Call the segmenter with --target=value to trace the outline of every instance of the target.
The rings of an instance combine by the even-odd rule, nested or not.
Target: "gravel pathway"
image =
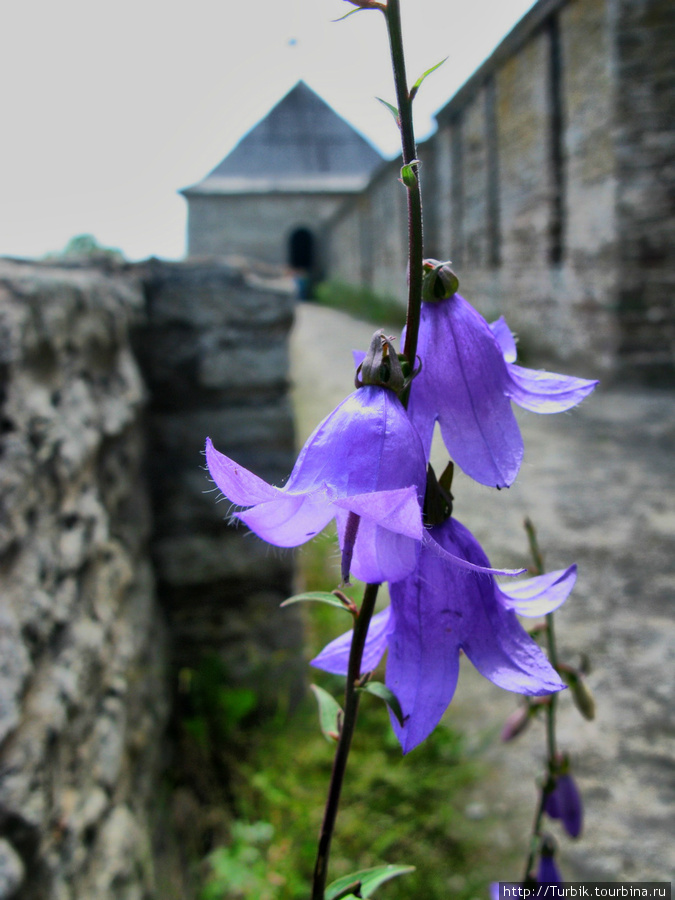
[[[561,657],[575,663],[580,653],[588,654],[594,667],[588,681],[597,701],[597,715],[593,723],[582,720],[567,697],[561,702],[559,744],[570,753],[586,808],[584,833],[578,842],[569,841],[555,826],[550,830],[560,838],[562,869],[567,880],[669,881],[675,877],[675,612],[673,593],[675,562],[675,395],[669,391],[600,387],[580,408],[563,415],[519,414],[527,454],[517,483],[507,491],[496,492],[455,476],[455,515],[477,535],[495,565],[512,566],[529,563],[522,521],[527,514],[535,523],[549,570],[579,563],[579,577],[573,594],[556,618]],[[466,811],[469,816],[486,818],[500,843],[524,845],[535,802],[535,778],[542,766],[543,729],[536,727],[509,746],[487,741],[517,703],[515,697],[490,685],[465,666],[449,716],[456,717],[493,766],[493,772]],[[312,304],[300,304],[291,343],[292,375],[300,441],[353,387],[352,348],[366,349],[374,327]],[[442,444],[434,447],[437,470],[444,466]]]

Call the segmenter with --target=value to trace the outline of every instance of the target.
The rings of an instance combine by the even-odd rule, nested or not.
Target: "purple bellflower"
[[[374,670],[387,648],[386,684],[398,698],[405,719],[402,727],[392,715],[392,725],[405,754],[432,733],[452,699],[458,678],[460,649],[482,674],[501,688],[529,695],[545,695],[565,687],[542,651],[521,626],[515,614],[539,616],[558,608],[572,589],[576,576],[576,566],[530,579],[509,588],[499,585],[491,575],[450,565],[429,546],[422,545],[416,570],[404,579],[390,585],[391,605],[373,617],[364,650],[362,673]],[[457,520],[450,518],[430,531],[433,540],[453,557],[463,558],[478,568],[489,568],[489,560],[472,534]],[[333,641],[311,662],[314,666],[336,674],[346,674],[351,640],[351,631]]]
[[[538,885],[551,884],[562,884],[563,880],[556,863],[555,858],[555,848],[551,838],[545,837],[543,844],[536,876],[536,882]]]
[[[317,535],[334,517],[337,521],[340,545],[350,564],[342,576],[346,581],[350,571],[358,578],[372,583],[405,577],[416,565],[418,546],[423,536],[421,505],[425,484],[425,459],[420,440],[396,394],[386,387],[364,386],[355,391],[319,424],[302,449],[284,488],[274,487],[215,449],[209,438],[206,444],[207,467],[218,488],[236,506],[249,508],[234,515],[264,540],[279,547],[295,547]]]
[[[571,409],[593,390],[598,382],[519,367],[516,363],[515,341],[502,317],[492,326],[463,298],[457,293],[444,299],[423,303],[417,352],[422,361],[421,371],[412,384],[408,411],[421,437],[428,459],[435,422],[439,423],[444,442],[452,458],[471,478],[485,485],[501,488],[512,484],[520,468],[524,451],[520,430],[511,407],[511,400],[528,410],[540,413],[555,413]]]
[[[572,838],[576,838],[581,834],[583,818],[582,802],[575,782],[570,774],[564,773],[557,777],[553,790],[547,795],[545,803],[545,812],[552,818],[561,820],[564,828]]]

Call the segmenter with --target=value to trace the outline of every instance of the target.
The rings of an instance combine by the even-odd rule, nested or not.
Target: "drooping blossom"
[[[378,386],[364,386],[355,391],[319,424],[302,449],[286,484],[281,489],[271,485],[215,449],[209,438],[206,444],[207,467],[218,488],[236,506],[249,508],[234,514],[263,540],[280,547],[293,547],[304,543],[320,532],[332,519],[336,518],[341,549],[352,554],[350,569],[356,577],[368,582],[402,578],[414,568],[419,544],[423,536],[421,501],[424,492],[426,466],[421,442],[400,401],[393,391]]]
[[[422,545],[416,570],[404,579],[390,585],[391,605],[373,617],[364,650],[362,673],[374,670],[387,648],[386,684],[398,698],[405,719],[402,727],[392,715],[392,726],[406,754],[433,732],[452,699],[458,681],[460,649],[483,675],[500,687],[523,694],[542,695],[563,689],[564,685],[537,644],[520,625],[515,613],[537,616],[550,612],[561,604],[572,589],[576,576],[576,566],[535,578],[508,588],[497,583],[493,576],[447,564],[430,546]],[[430,531],[433,540],[454,557],[461,557],[480,567],[489,567],[489,560],[472,534],[457,520],[450,518]],[[351,631],[332,641],[311,663],[334,674],[346,674],[351,638]]]
[[[536,882],[539,885],[552,884],[562,884],[563,880],[556,863],[555,858],[555,849],[551,840],[546,838],[542,847],[539,863],[536,876]]]
[[[452,458],[471,478],[486,485],[500,488],[512,484],[519,470],[523,456],[523,441],[511,405],[511,400],[528,410],[540,413],[555,413],[571,409],[593,390],[598,382],[524,368],[515,364],[515,341],[502,317],[492,326],[458,293],[447,298],[422,304],[417,352],[423,366],[412,384],[408,411],[420,434],[428,459],[435,421],[438,421],[445,444]]]
[[[575,781],[568,772],[557,776],[553,790],[547,795],[545,803],[545,811],[552,819],[560,819],[566,831],[571,837],[576,838],[581,834],[583,818],[582,802]]]

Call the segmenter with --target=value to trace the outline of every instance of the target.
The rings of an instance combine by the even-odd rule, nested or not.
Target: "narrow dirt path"
[[[578,410],[555,416],[519,415],[527,452],[519,479],[509,491],[496,492],[474,484],[460,474],[453,487],[456,516],[475,533],[495,565],[528,565],[527,546],[522,524],[526,514],[535,522],[549,570],[579,563],[577,588],[557,617],[561,657],[575,663],[581,653],[588,654],[594,667],[588,682],[597,699],[597,717],[592,723],[582,720],[567,697],[560,703],[560,747],[571,755],[586,808],[584,833],[578,842],[569,841],[555,826],[551,829],[560,839],[562,868],[566,880],[671,881],[675,872],[675,609],[675,483],[673,461],[675,442],[675,395],[670,392],[600,387]],[[478,793],[466,814],[501,822],[494,839],[524,847],[535,800],[535,780],[543,762],[543,729],[534,727],[512,746],[488,742],[518,699],[492,686],[465,665],[449,716],[456,716],[493,766],[493,775]],[[351,349],[366,349],[374,327],[333,311],[301,303],[290,347],[299,441],[353,389]],[[433,454],[440,468],[445,464],[442,445],[436,444]]]

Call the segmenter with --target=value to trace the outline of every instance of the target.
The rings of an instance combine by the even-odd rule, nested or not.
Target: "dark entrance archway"
[[[308,299],[311,291],[311,282],[316,269],[316,249],[314,236],[310,230],[305,227],[298,227],[290,235],[288,245],[288,263],[290,267],[296,274],[299,299]]]
[[[294,230],[291,234],[289,239],[288,258],[289,265],[294,269],[301,269],[309,272],[315,267],[315,240],[311,231],[303,226]]]

